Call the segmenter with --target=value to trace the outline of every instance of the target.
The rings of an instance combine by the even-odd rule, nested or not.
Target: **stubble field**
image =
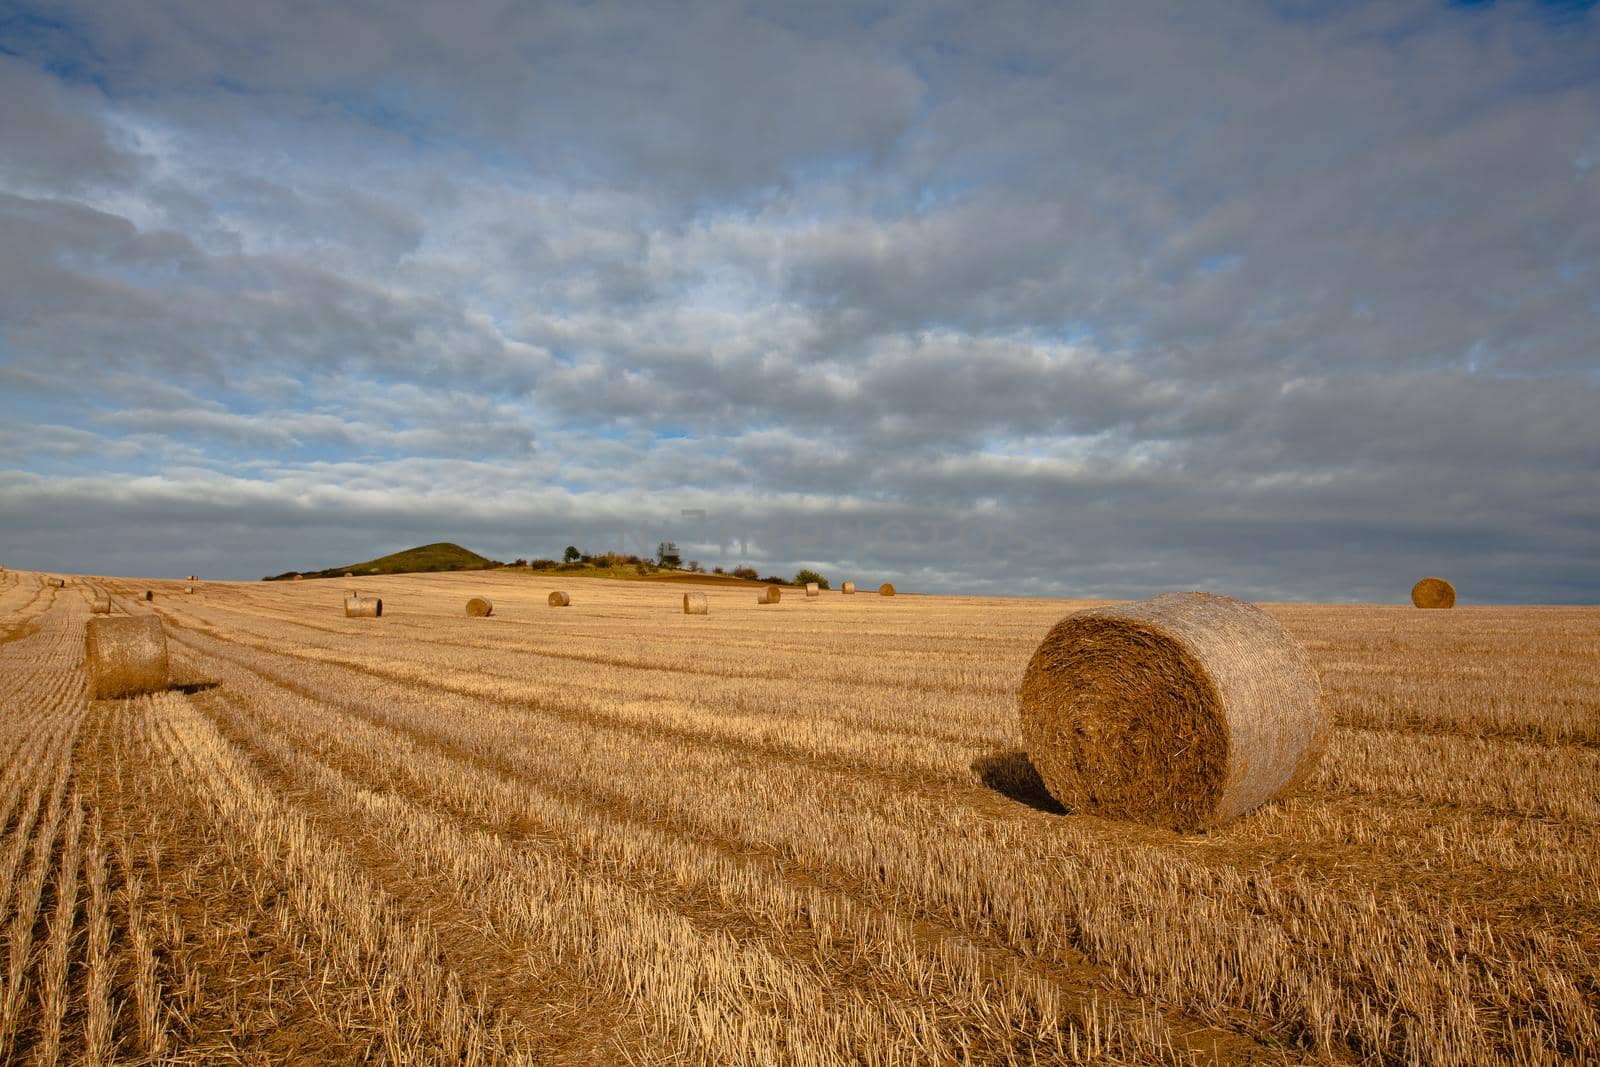
[[[1583,1063],[1600,1054],[1600,609],[1270,606],[1312,652],[1335,728],[1323,766],[1305,791],[1209,834],[1184,836],[1060,812],[1041,791],[1019,746],[1015,692],[1028,657],[1051,624],[1084,602],[826,594],[757,607],[753,590],[706,586],[710,616],[681,615],[678,590],[654,584],[464,574],[244,585],[77,578],[54,590],[38,574],[3,572],[0,594],[0,1063],[235,1062],[866,1064],[943,1063]],[[122,611],[163,617],[178,687],[151,697],[87,702],[80,660],[90,597],[105,591]],[[341,595],[349,585],[385,599],[382,619],[344,619]],[[462,606],[475,593],[494,598],[492,618],[467,619]],[[572,592],[571,608],[546,607],[550,588]]]

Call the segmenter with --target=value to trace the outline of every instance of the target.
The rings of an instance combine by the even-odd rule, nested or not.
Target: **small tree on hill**
[[[658,543],[657,561],[660,566],[671,569],[679,569],[682,565],[682,560],[675,542],[666,541]]]
[[[574,562],[579,560],[582,554],[576,546],[570,545],[565,548],[564,559],[565,562]]]
[[[819,573],[809,569],[805,569],[798,572],[794,577],[793,584],[802,587],[814,581],[820,589],[830,589],[829,581]]]

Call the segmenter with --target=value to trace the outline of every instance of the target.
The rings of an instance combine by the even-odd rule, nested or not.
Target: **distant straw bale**
[[[821,596],[822,592],[817,587],[817,582],[806,582],[806,596]]]
[[[101,596],[95,598],[92,602],[90,607],[91,613],[98,614],[109,614],[112,609],[112,602],[110,596]]]
[[[187,594],[192,594],[196,592],[196,587],[192,585],[186,585],[184,592]]]
[[[346,578],[350,578],[354,577],[353,572],[344,572],[343,577]]]
[[[47,584],[52,587],[57,588],[65,588],[65,580],[58,577],[52,577],[47,579]]]
[[[471,617],[487,617],[493,615],[493,603],[488,597],[476,596],[469,599],[466,604],[466,614]]]
[[[896,589],[892,583],[883,583],[879,588],[878,592],[882,596],[891,597],[896,595]]]
[[[146,601],[153,601],[154,597],[154,593],[150,590],[146,590],[142,595],[142,599]]]
[[[1430,576],[1422,579],[1415,584],[1411,592],[1412,603],[1418,608],[1437,609],[1453,608],[1456,600],[1456,591],[1451,583],[1441,578]]]
[[[570,596],[567,592],[561,591],[552,591],[547,598],[548,606],[553,607],[563,607],[570,606]]]
[[[684,593],[683,598],[683,613],[690,615],[707,615],[709,611],[708,601],[705,593]]]
[[[298,573],[293,575],[291,580],[296,582],[304,580],[304,575]]]
[[[856,591],[856,583],[853,581],[846,581],[842,583],[841,590],[842,594],[854,594]]]
[[[357,618],[374,618],[381,617],[383,613],[383,602],[381,598],[356,595],[347,595],[344,602],[344,612],[346,617]]]
[[[92,699],[105,699],[161,691],[168,687],[169,669],[167,641],[160,619],[152,615],[91,617],[85,627],[85,664]]]
[[[1232,598],[1208,593],[1172,593],[1142,601],[1080,611],[1061,620],[1044,639],[1029,662],[1019,694],[1022,732],[1030,757],[1051,795],[1067,808],[1183,830],[1219,825],[1297,787],[1314,770],[1328,731],[1316,672],[1301,645],[1264,611]]]
[[[782,592],[781,587],[774,585],[768,585],[762,593],[758,595],[757,604],[777,604],[781,602]]]

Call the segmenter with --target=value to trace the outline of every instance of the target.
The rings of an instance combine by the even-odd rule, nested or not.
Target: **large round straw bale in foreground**
[[[883,583],[879,588],[878,592],[882,596],[896,596],[896,591],[893,583]]]
[[[471,597],[466,604],[466,614],[471,617],[487,617],[493,615],[493,604],[487,597]]]
[[[570,605],[570,595],[563,591],[552,591],[547,598],[548,606],[553,607],[564,607]]]
[[[1297,786],[1315,767],[1326,738],[1317,673],[1300,644],[1263,610],[1226,596],[1194,592],[1165,594],[1143,601],[1079,611],[1056,624],[1032,656],[1019,693],[1022,732],[1030,758],[1050,793],[1067,808],[1183,830],[1219,825]]]
[[[381,598],[350,595],[345,598],[344,608],[345,616],[355,618],[372,618],[381,617],[383,612],[383,603]]]
[[[762,594],[758,595],[757,603],[770,605],[781,603],[782,592],[781,587],[774,585],[768,585],[765,589]]]
[[[853,581],[844,581],[841,586],[841,592],[844,594],[854,594],[856,591],[856,583]]]
[[[110,596],[101,596],[95,598],[92,602],[90,607],[91,613],[98,614],[109,614],[113,608]]]
[[[168,685],[168,653],[166,637],[159,618],[149,615],[135,616],[107,616],[88,620],[85,631],[85,663],[91,698],[104,699],[165,690]]]
[[[706,615],[710,612],[706,595],[702,593],[684,593],[683,598],[683,613],[691,615]]]
[[[1441,578],[1429,576],[1422,579],[1415,584],[1411,592],[1412,603],[1419,608],[1453,608],[1456,598],[1456,593],[1452,584]]]

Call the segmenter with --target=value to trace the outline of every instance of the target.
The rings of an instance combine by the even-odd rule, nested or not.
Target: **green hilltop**
[[[377,574],[392,574],[489,569],[503,565],[453,543],[441,542],[412,548],[367,561],[315,571],[292,571],[262,579],[267,581],[290,580],[297,574],[307,578],[321,578],[340,577],[347,573],[362,576]]]

